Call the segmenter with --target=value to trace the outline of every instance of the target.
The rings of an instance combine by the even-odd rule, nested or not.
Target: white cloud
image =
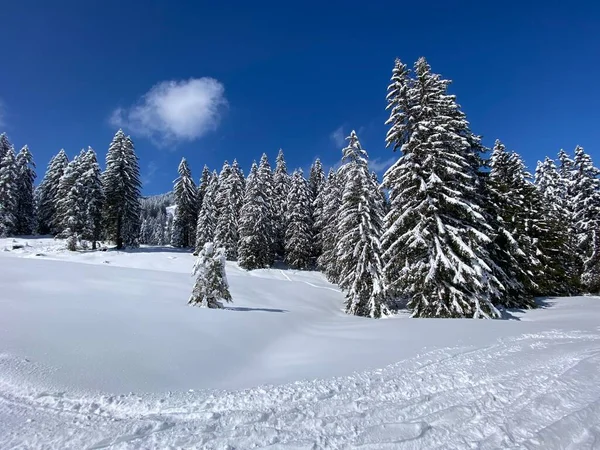
[[[110,118],[111,124],[129,129],[132,133],[146,136],[162,146],[180,141],[195,141],[218,127],[223,109],[228,105],[224,93],[224,86],[218,80],[207,77],[178,81],[165,81],[157,84],[141,97],[138,103],[128,108],[118,108],[114,110]]]
[[[345,144],[345,136],[343,128],[343,125],[334,130],[330,135],[330,138],[337,147],[343,147]]]
[[[397,157],[391,157],[383,161],[381,158],[376,158],[372,160],[369,161],[368,165],[370,170],[377,172],[379,172],[387,170],[397,159]]]

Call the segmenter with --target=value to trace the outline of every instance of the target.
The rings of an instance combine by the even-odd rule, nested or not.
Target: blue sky
[[[373,161],[382,170],[395,154],[384,147],[385,95],[395,56],[411,65],[420,56],[426,56],[434,71],[454,81],[451,87],[476,133],[483,135],[488,146],[498,137],[510,148],[522,153],[531,169],[545,155],[582,145],[598,160],[600,82],[600,7],[594,1],[506,1],[352,2],[322,1],[288,2],[122,1],[2,1],[2,37],[0,41],[0,130],[5,130],[17,148],[28,143],[34,155],[41,176],[50,157],[64,147],[71,157],[84,147],[93,146],[102,160],[118,124],[132,135],[140,159],[145,195],[169,191],[181,156],[187,157],[197,179],[204,164],[220,170],[223,160],[237,158],[245,169],[265,151],[273,162],[279,147],[285,150],[289,168],[308,167],[317,155],[328,167],[340,159],[340,138],[354,128]]]

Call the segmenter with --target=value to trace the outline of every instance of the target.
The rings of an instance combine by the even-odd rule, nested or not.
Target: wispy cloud
[[[374,171],[378,173],[387,170],[397,159],[397,157],[391,157],[383,161],[381,158],[376,158],[372,160],[369,161],[368,165],[370,170]]]
[[[330,138],[335,145],[340,148],[344,146],[346,137],[344,131],[343,126],[344,125],[340,126],[330,134]]]
[[[145,173],[142,179],[142,183],[145,185],[150,184],[154,175],[157,171],[159,167],[155,161],[150,161],[147,166],[146,169]]]
[[[204,77],[178,81],[165,81],[157,84],[141,97],[137,103],[128,108],[118,108],[113,111],[110,117],[111,124],[121,127],[126,128],[134,134],[138,134],[149,138],[159,145],[175,144],[179,142],[196,140],[218,127],[223,110],[227,105],[223,84],[214,78]]]

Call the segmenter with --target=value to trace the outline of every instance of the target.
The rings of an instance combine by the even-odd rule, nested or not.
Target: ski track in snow
[[[393,449],[504,448],[544,449],[597,449],[600,442],[600,336],[595,334],[548,332],[504,340],[486,348],[452,348],[436,350],[386,368],[333,379],[254,388],[242,391],[215,391],[179,393],[162,396],[133,394],[116,396],[104,395],[72,397],[67,394],[42,392],[2,383],[0,389],[0,424],[13,423],[8,432],[0,433],[0,448],[147,449],[188,448],[217,449],[283,448],[306,449],[332,448]]]

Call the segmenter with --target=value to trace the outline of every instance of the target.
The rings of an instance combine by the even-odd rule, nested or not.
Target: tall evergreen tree
[[[75,242],[79,239],[84,227],[86,220],[86,214],[85,195],[83,187],[81,183],[81,176],[84,169],[83,158],[84,154],[80,153],[68,164],[60,180],[57,194],[56,211],[56,216],[57,232],[60,237],[68,238],[74,236],[73,241]]]
[[[92,249],[96,249],[97,243],[101,238],[102,224],[102,212],[104,199],[104,195],[101,170],[95,152],[90,146],[82,158],[82,167],[80,181],[84,198],[84,207],[85,215],[82,231],[83,238],[92,242]]]
[[[303,175],[302,170],[298,170],[293,173],[291,185],[286,202],[287,218],[287,227],[285,237],[285,260],[290,267],[296,269],[306,269],[310,267],[313,252],[312,247],[313,240],[312,229],[311,201],[312,195],[308,184]]]
[[[219,186],[217,173],[214,170],[211,175],[210,179],[207,183],[206,190],[203,197],[203,202],[198,217],[196,231],[195,255],[197,255],[203,249],[205,244],[213,241],[217,218],[216,213],[216,198]]]
[[[273,193],[275,197],[274,199],[275,209],[274,213],[275,241],[275,251],[280,257],[284,255],[285,249],[285,237],[288,219],[287,208],[287,200],[291,185],[291,178],[287,171],[287,167],[282,149],[280,149],[276,161],[276,165],[274,173],[274,188]]]
[[[495,263],[491,268],[505,288],[501,300],[505,307],[526,308],[534,307],[533,296],[537,291],[538,287],[534,280],[535,274],[541,264],[535,254],[532,240],[528,233],[528,225],[532,216],[530,196],[535,193],[527,179],[531,177],[526,171],[522,159],[515,153],[507,152],[504,145],[497,139],[490,159],[489,187],[491,212],[490,216],[494,221],[495,237],[489,248]]]
[[[32,155],[26,144],[20,151],[16,157],[17,183],[18,185],[17,190],[18,194],[16,212],[16,228],[15,233],[19,235],[32,235],[35,229],[35,211],[34,188],[34,182],[36,177],[35,166]]]
[[[600,293],[600,169],[594,166],[590,155],[586,153],[582,147],[578,146],[575,150],[574,168],[575,172],[573,186],[574,198],[573,198],[575,226],[578,238],[578,248],[582,256],[583,266],[581,281],[585,291],[592,293]]]
[[[390,191],[390,210],[385,219],[385,232],[382,238],[386,276],[390,294],[405,296],[414,317],[497,317],[499,313],[491,301],[502,287],[490,270],[491,259],[485,247],[490,243],[490,230],[483,213],[480,180],[476,167],[476,157],[471,141],[475,140],[453,95],[447,94],[448,81],[433,73],[425,59],[421,57],[415,65],[415,79],[411,82],[403,65],[397,60],[393,73],[388,96],[390,113],[387,145],[402,150],[403,154],[384,176],[384,185]]]
[[[236,261],[237,257],[239,238],[238,227],[240,210],[243,203],[244,187],[243,174],[236,160],[231,167],[226,163],[219,177],[219,189],[217,195],[217,204],[219,209],[219,213],[216,221],[215,234],[214,240],[219,246],[224,248],[227,259]]]
[[[271,202],[272,194],[272,176],[266,155],[263,156],[259,167],[254,162],[247,180],[243,205],[241,210],[239,226],[239,232],[240,240],[238,250],[238,260],[240,267],[249,270],[268,267],[272,265],[273,261],[274,235],[272,216],[273,216],[273,206]]]
[[[0,237],[3,237],[15,234],[17,223],[18,189],[18,174],[15,156],[13,148],[9,147],[6,151],[3,158],[0,162]]]
[[[44,177],[42,181],[36,190],[36,199],[38,215],[38,232],[43,235],[46,234],[57,234],[59,226],[59,218],[56,211],[58,199],[58,190],[61,178],[69,163],[65,150],[61,149],[58,154],[51,159]]]
[[[317,200],[323,189],[326,179],[321,161],[318,157],[311,166],[309,178],[309,186],[311,193],[311,211],[313,222],[313,229],[312,231],[314,240],[313,244],[313,255],[316,259],[322,254],[322,248],[318,239],[321,232],[319,226],[320,222],[318,219],[319,209],[322,209],[322,205],[319,205]]]
[[[174,192],[175,202],[177,207],[173,227],[172,239],[171,244],[176,247],[194,247],[195,243],[198,212],[198,199],[197,201],[198,190],[193,180],[190,169],[185,158],[182,158],[178,168],[179,177],[175,181],[173,192]]]
[[[14,148],[12,144],[10,142],[6,133],[1,133],[0,136],[0,166],[2,163],[2,161],[6,155],[9,150],[12,149],[14,153]]]
[[[347,138],[348,146],[343,149],[343,164],[339,170],[340,176],[345,180],[339,212],[336,251],[340,275],[339,285],[347,294],[346,313],[375,318],[389,314],[389,309],[385,297],[384,271],[381,255],[380,237],[382,233],[383,203],[378,184],[374,182],[367,165],[368,154],[361,146],[354,130]]]
[[[330,169],[326,183],[318,198],[317,204],[322,204],[322,211],[317,217],[317,227],[320,231],[316,240],[323,251],[317,260],[318,265],[321,270],[331,282],[335,283],[339,281],[339,267],[336,252],[336,246],[338,238],[338,213],[341,203],[342,188],[341,177],[332,169]]]
[[[210,182],[211,178],[211,172],[206,164],[203,169],[201,177],[198,184],[197,201],[198,201],[197,206],[198,212],[201,209],[204,196]]]
[[[125,245],[134,246],[138,244],[140,224],[140,192],[141,186],[139,165],[133,143],[130,138],[125,135],[123,131],[119,128],[111,143],[106,158],[106,168],[103,174],[103,184],[105,196],[104,211],[103,216],[108,237],[116,243],[117,248],[121,249]]]

